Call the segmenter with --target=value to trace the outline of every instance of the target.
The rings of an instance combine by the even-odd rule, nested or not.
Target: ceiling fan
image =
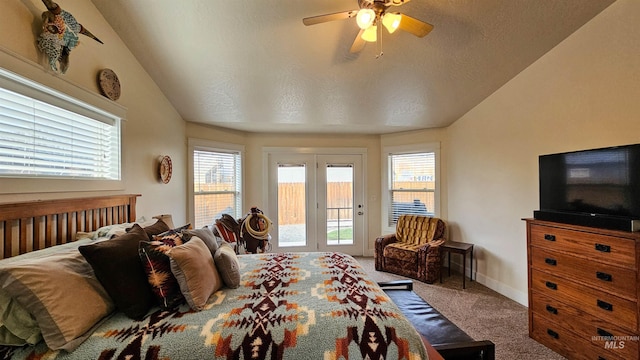
[[[360,30],[351,47],[350,52],[355,53],[361,51],[367,42],[377,42],[378,34],[382,35],[382,28],[381,24],[391,33],[398,29],[408,32],[418,37],[424,37],[433,29],[432,25],[398,12],[386,11],[392,6],[399,6],[411,0],[358,0],[359,9],[304,18],[303,23],[307,26],[331,21],[340,20],[356,17],[356,21]]]

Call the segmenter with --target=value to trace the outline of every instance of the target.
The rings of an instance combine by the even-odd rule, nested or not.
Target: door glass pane
[[[353,167],[350,165],[327,165],[326,172],[326,177],[327,231],[327,245],[353,245],[353,196],[354,192],[353,187]]]
[[[299,246],[305,246],[307,229],[306,222],[306,166],[303,164],[278,164],[278,247]]]

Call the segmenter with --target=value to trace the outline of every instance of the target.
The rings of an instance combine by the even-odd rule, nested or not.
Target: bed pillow
[[[180,288],[181,292],[189,305],[192,309],[198,311],[202,310],[208,299],[213,293],[222,287],[223,283],[217,270],[212,257],[205,243],[198,237],[193,236],[189,241],[182,245],[174,247],[168,251],[170,262],[171,272],[176,278]]]
[[[143,228],[145,232],[146,232],[148,236],[148,240],[152,240],[153,235],[157,235],[171,230],[171,229],[162,219],[158,219],[154,224],[147,226]],[[128,232],[131,229],[127,229]]]
[[[0,289],[0,344],[14,346],[33,345],[42,340],[42,334],[40,329],[36,320],[30,312],[16,301],[5,291]]]
[[[5,345],[17,346],[26,345],[34,345],[42,340],[42,334],[37,322],[31,313],[14,299],[5,291],[0,286],[0,344]],[[27,259],[34,259],[48,256],[55,253],[73,251],[77,252],[79,246],[92,243],[94,240],[90,238],[83,238],[76,241],[59,245],[52,247],[26,253],[16,256],[4,259],[0,263],[0,268],[5,268],[8,264],[23,263]]]
[[[215,253],[219,246],[217,241],[211,229],[206,226],[201,229],[184,230],[182,234],[189,236],[196,236],[200,238],[206,245],[210,252],[212,257],[216,254]]]
[[[61,349],[71,351],[86,339],[103,319],[114,310],[114,304],[105,290],[95,276],[91,267],[75,247],[41,256],[20,259],[0,264],[0,290],[30,314],[37,323],[43,338],[49,348],[55,350]]]
[[[235,289],[239,287],[241,275],[239,269],[238,259],[232,246],[227,243],[222,243],[214,255],[214,262],[224,283],[227,287]]]
[[[174,229],[159,235],[154,235],[152,241],[144,241],[140,242],[138,252],[148,283],[151,287],[156,303],[163,309],[170,309],[184,302],[184,297],[181,292],[177,280],[171,271],[170,259],[167,253],[174,247],[182,245],[190,239],[186,238],[183,239],[182,230]]]
[[[76,232],[76,239],[80,239],[89,237],[95,240],[103,238],[109,239],[115,236],[119,236],[125,234],[133,225],[137,223],[143,228],[154,224],[158,220],[154,219],[148,220],[143,217],[134,222],[114,224],[103,226],[96,230],[92,232]]]
[[[172,219],[172,215],[170,214],[160,214],[162,215],[158,215],[151,217],[154,219],[159,219],[163,221],[169,228],[173,228],[175,227]]]
[[[137,223],[128,232],[112,239],[78,247],[81,252],[93,269],[97,278],[114,301],[117,308],[130,318],[137,320],[143,319],[153,303],[153,298],[142,264],[138,255],[138,246],[141,241],[148,240],[147,234]]]

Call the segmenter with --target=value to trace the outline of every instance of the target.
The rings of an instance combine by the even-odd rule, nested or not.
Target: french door
[[[354,255],[363,255],[364,251],[365,235],[363,158],[363,154],[328,154],[268,153],[268,210],[275,227],[271,230],[273,251],[336,251]]]

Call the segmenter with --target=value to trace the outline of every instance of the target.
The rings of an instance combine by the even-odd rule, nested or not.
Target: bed
[[[34,345],[0,346],[0,359],[373,359],[429,359],[428,346],[380,287],[368,277],[355,259],[348,255],[328,252],[306,253],[272,253],[237,256],[235,265],[240,273],[237,288],[219,287],[195,307],[196,297],[188,288],[181,288],[187,301],[171,306],[154,305],[137,320],[121,311],[116,299],[109,301],[108,285],[96,279],[100,272],[85,271],[80,277],[91,294],[85,295],[72,286],[78,274],[53,276],[70,257],[74,264],[68,268],[88,268],[87,261],[94,265],[83,249],[107,244],[126,237],[129,233],[111,239],[100,235],[100,230],[117,228],[120,224],[147,229],[142,222],[136,225],[136,195],[118,195],[102,197],[0,204],[0,234],[2,247],[0,265],[0,301],[0,313],[14,313],[6,304],[7,297],[29,315],[44,339]],[[27,295],[11,293],[11,287],[17,283],[23,284],[41,276],[50,278],[28,286],[47,287],[64,277],[63,285],[49,286],[62,297],[72,294],[68,301],[52,301],[52,305],[41,305],[44,300]],[[72,335],[60,329],[66,325],[46,320],[39,312],[52,317],[57,310],[71,317],[95,312],[90,323]],[[207,248],[196,248],[203,242],[193,239],[187,243],[202,254]],[[186,270],[179,286],[191,281]],[[207,282],[210,276],[201,276],[202,270],[197,277]],[[30,268],[21,265],[26,262],[38,264]],[[172,265],[177,264],[179,258],[171,256]],[[44,333],[61,331],[55,337]],[[218,259],[212,251],[207,258]],[[226,285],[226,274],[219,275]],[[17,276],[25,271],[29,276]]]

